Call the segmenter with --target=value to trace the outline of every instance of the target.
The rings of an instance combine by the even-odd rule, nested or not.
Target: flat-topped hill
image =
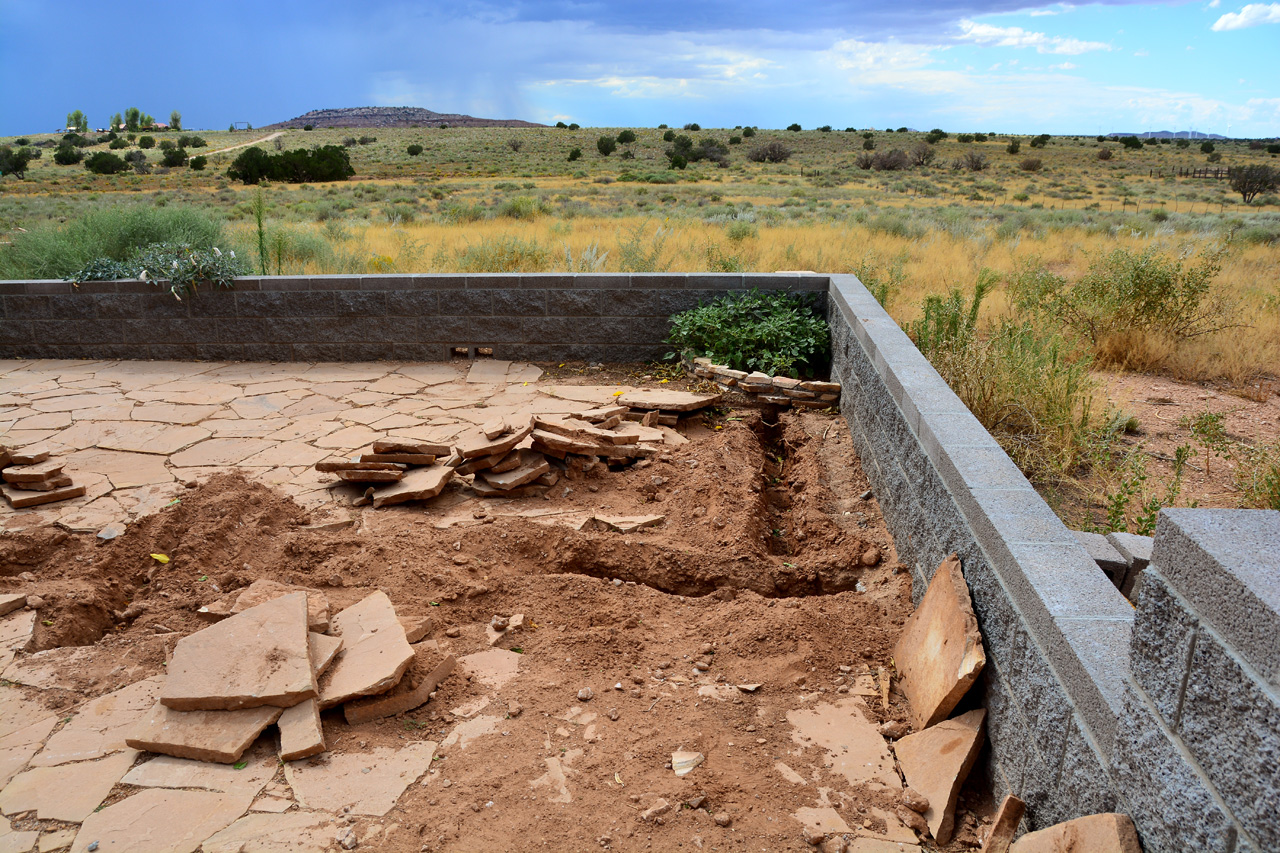
[[[445,126],[454,127],[539,127],[544,125],[516,119],[495,119],[479,118],[467,115],[439,113],[419,107],[360,107],[314,110],[292,119],[269,125],[265,129],[301,128],[308,125],[318,128],[344,128],[437,127]]]

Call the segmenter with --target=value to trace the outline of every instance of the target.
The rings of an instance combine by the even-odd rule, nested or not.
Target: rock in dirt
[[[325,743],[318,705],[315,699],[309,699],[284,711],[277,722],[280,735],[280,758],[289,761],[307,757],[325,751]]]
[[[986,839],[981,849],[981,853],[1008,853],[1025,811],[1025,802],[1010,794],[1006,795],[1000,806]]]
[[[457,445],[457,450],[464,460],[478,457],[504,454],[515,448],[534,429],[530,419],[522,426],[496,439],[489,439],[478,429],[460,439]]]
[[[953,834],[955,805],[959,791],[978,756],[983,740],[984,709],[978,709],[900,739],[894,748],[907,784],[928,799],[929,805],[924,815],[933,836],[940,844],[946,844]]]
[[[177,711],[157,703],[141,724],[125,741],[130,747],[172,756],[228,764],[236,762],[262,731],[279,718],[283,709],[271,705],[233,711]]]
[[[928,798],[911,787],[908,787],[904,789],[901,799],[902,804],[911,810],[920,814],[926,813],[930,804]]]
[[[651,822],[670,811],[672,807],[670,803],[664,798],[657,798],[651,806],[640,813],[639,819],[646,822]]]
[[[879,733],[887,739],[896,740],[905,736],[910,733],[910,726],[904,722],[893,720],[882,723],[878,728]]]
[[[1098,853],[1141,853],[1141,847],[1133,821],[1127,814],[1105,813],[1086,816],[1052,826],[1042,830],[1026,834],[1011,845],[1009,853]]]
[[[964,696],[983,669],[985,662],[982,640],[958,556],[952,555],[939,566],[917,610],[907,619],[894,650],[894,658],[899,674],[901,689],[908,699],[915,729],[921,730],[946,718]]]
[[[344,646],[337,659],[323,679],[319,689],[320,709],[332,707],[360,696],[375,695],[386,691],[397,683],[414,659],[414,652],[406,640],[404,630],[387,595],[380,590],[333,616],[333,627],[342,637]]]
[[[443,465],[434,465],[408,471],[400,481],[392,485],[374,491],[372,502],[374,508],[417,500],[426,500],[439,495],[454,474],[456,469]]]
[[[162,704],[177,711],[210,710],[235,710],[269,705],[285,709],[318,694],[310,659],[307,626],[307,594],[291,593],[245,610],[177,642],[159,698]]]
[[[283,596],[296,592],[304,592],[307,596],[307,616],[308,630],[323,634],[329,630],[329,605],[327,597],[320,591],[304,587],[283,584],[269,579],[258,579],[237,595],[230,609],[232,615]]]
[[[730,815],[726,812],[718,812],[713,816],[713,820],[719,827],[727,827],[731,825],[732,819]]]
[[[705,757],[701,752],[685,751],[681,750],[672,753],[671,759],[672,769],[676,776],[681,777],[688,775],[693,769],[705,761]]]
[[[832,772],[841,774],[853,785],[873,783],[893,791],[901,790],[901,783],[887,744],[877,731],[866,706],[859,697],[851,697],[832,704],[822,703],[811,708],[789,711],[786,719],[796,728],[792,739],[803,745],[814,743],[826,749]]]
[[[633,516],[624,517],[593,515],[584,520],[577,528],[582,531],[605,530],[626,534],[633,533],[643,528],[658,526],[667,519],[664,515]]]
[[[550,465],[545,456],[532,450],[520,450],[518,454],[518,466],[498,474],[491,470],[481,472],[478,476],[491,486],[504,491],[508,491],[527,484],[550,471]]]

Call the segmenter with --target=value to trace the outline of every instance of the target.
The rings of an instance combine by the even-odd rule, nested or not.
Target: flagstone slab
[[[251,799],[238,794],[158,789],[153,788],[138,793],[89,816],[83,823],[71,848],[74,853],[87,853],[91,848],[98,853],[123,853],[127,851],[163,851],[167,853],[194,853],[205,839],[230,825],[245,812]]]
[[[384,437],[384,433],[362,425],[347,427],[314,440],[314,444],[318,447],[337,449],[352,450],[369,446],[374,441]]]
[[[171,482],[175,479],[167,466],[164,457],[148,453],[134,453],[97,449],[78,450],[67,456],[68,464],[76,471],[90,471],[107,476],[113,488],[130,488],[139,486]]]
[[[330,622],[328,598],[322,592],[312,589],[280,583],[269,579],[261,579],[254,582],[234,596],[229,613],[236,614],[288,595],[301,592],[307,596],[306,605],[308,631],[322,634],[329,630]]]
[[[0,687],[0,738],[6,738],[13,733],[21,731],[48,718],[50,711],[43,703],[25,698],[20,690],[9,687]]]
[[[281,412],[285,417],[294,418],[313,416],[321,414],[341,412],[351,408],[346,404],[319,394],[311,394],[286,407]]]
[[[719,402],[723,395],[719,394],[704,394],[668,389],[636,389],[621,395],[616,401],[622,405],[640,409],[688,412],[701,409]]]
[[[164,423],[186,425],[198,423],[209,417],[217,411],[220,406],[214,405],[186,405],[167,402],[163,403],[150,403],[133,407],[130,416],[132,420],[160,422]]]
[[[180,711],[209,710],[235,710],[270,705],[284,709],[316,695],[316,683],[310,662],[308,640],[308,593],[295,591],[247,608],[224,620],[179,640],[173,651],[159,700],[167,707]]]
[[[209,430],[195,426],[178,426],[154,423],[132,422],[112,422],[105,436],[97,442],[97,446],[104,449],[168,455],[173,454],[210,436]]]
[[[336,658],[343,645],[342,638],[312,631],[308,633],[309,653],[312,667],[317,680],[326,672]]]
[[[253,419],[279,417],[282,410],[296,402],[283,392],[252,397],[241,397],[229,402],[229,406],[240,418]]]
[[[1068,821],[1034,832],[1027,833],[1012,844],[1008,853],[1098,853],[1143,853],[1133,820],[1126,814],[1104,813],[1085,816]]]
[[[98,758],[128,748],[126,736],[146,714],[158,695],[162,678],[156,677],[140,681],[95,699],[80,708],[70,722],[49,739],[43,751],[36,755],[32,761],[32,766],[52,766]]]
[[[37,767],[15,776],[0,792],[0,810],[7,815],[35,810],[39,819],[82,822],[98,807],[137,758],[138,752],[127,750],[99,759],[52,767]]]
[[[817,745],[826,751],[825,763],[833,772],[844,776],[851,785],[873,784],[894,791],[901,791],[902,784],[895,768],[893,755],[862,700],[852,696],[832,704],[824,703],[809,709],[790,710],[785,716],[794,728],[792,739],[800,745]]]
[[[203,853],[323,853],[334,848],[337,831],[332,815],[320,812],[299,811],[286,814],[249,814],[205,840],[202,847]],[[281,800],[285,805],[292,805],[291,801]]]
[[[929,807],[923,815],[935,840],[940,844],[947,844],[954,832],[954,813],[959,791],[977,758],[983,742],[983,727],[986,709],[976,709],[951,720],[944,721],[899,739],[895,744],[895,752],[908,786],[928,799]]]
[[[458,368],[448,364],[425,363],[400,366],[395,372],[401,374],[426,385],[438,385],[457,381],[462,378],[463,374]]]
[[[399,481],[378,489],[374,494],[373,501],[374,509],[415,500],[425,500],[438,496],[455,474],[455,469],[445,465],[432,465],[406,471]]]
[[[323,752],[326,748],[323,729],[321,722],[318,703],[313,698],[285,710],[277,722],[280,738],[280,756],[282,760],[288,761],[300,759]]]
[[[256,797],[275,775],[278,768],[278,762],[273,750],[265,743],[259,743],[242,756],[243,767],[237,768],[233,765],[160,755],[134,767],[120,780],[123,784],[152,788],[195,788],[252,797]]]
[[[299,467],[312,465],[330,455],[330,451],[315,447],[298,440],[283,441],[260,451],[241,461],[244,466],[280,466]]]
[[[286,777],[298,801],[306,808],[319,809],[336,813],[349,806],[353,814],[379,816],[388,813],[406,789],[428,770],[438,745],[432,741],[420,741],[398,750],[379,747],[360,752],[332,755],[326,764],[311,765],[308,761],[286,762],[285,768]]]
[[[261,421],[263,423],[274,425],[273,430],[265,435],[266,438],[277,441],[304,441],[309,442],[322,437],[342,428],[343,424],[339,421],[332,419],[322,419],[318,417],[301,419],[291,422],[287,422],[282,428],[280,419]]]
[[[229,764],[236,763],[262,731],[278,719],[283,709],[271,705],[232,711],[176,711],[156,702],[149,715],[128,734],[127,742],[131,747],[174,757]]]
[[[18,419],[13,425],[14,430],[59,430],[70,426],[73,421],[71,414],[64,412],[47,413],[35,414]]]
[[[43,399],[33,400],[30,405],[34,409],[39,412],[65,412],[123,402],[124,398],[113,390],[108,392],[93,392],[50,397]]]
[[[494,384],[505,383],[507,371],[511,365],[510,361],[495,359],[477,359],[471,363],[465,382],[475,384]]]
[[[500,648],[492,648],[487,650],[463,656],[457,660],[464,671],[469,673],[486,686],[497,689],[508,683],[517,676],[521,654]]]
[[[183,451],[170,455],[170,463],[176,467],[223,466],[233,465],[274,446],[272,442],[254,438],[209,438]]]
[[[945,719],[965,695],[983,669],[985,661],[981,635],[958,557],[953,554],[938,567],[918,608],[906,621],[894,650],[894,659],[899,677],[899,686],[907,698],[911,709],[913,727],[918,731]]]
[[[58,716],[49,716],[0,738],[0,788],[4,787],[16,773],[27,766],[34,753],[40,749],[43,742],[59,721]]]
[[[414,659],[414,651],[405,638],[405,632],[387,595],[379,590],[335,615],[332,620],[334,632],[341,636],[344,645],[338,657],[321,681],[319,695],[320,708],[329,708],[360,696],[375,695],[386,691],[396,684]]]

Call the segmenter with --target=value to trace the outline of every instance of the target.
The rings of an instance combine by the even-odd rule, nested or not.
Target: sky
[[[111,115],[133,105],[163,121],[177,109],[187,129],[224,129],[235,120],[262,126],[315,109],[383,105],[597,127],[700,124],[704,127],[819,125],[1058,135],[1189,129],[1239,137],[1280,137],[1280,4],[1220,0],[1027,5],[1017,0],[955,0],[786,3],[775,0],[552,0],[409,2],[382,0],[223,0],[197,4],[137,2],[122,5],[93,0],[0,0],[0,136],[52,131],[75,109],[84,110],[92,127],[105,127]]]

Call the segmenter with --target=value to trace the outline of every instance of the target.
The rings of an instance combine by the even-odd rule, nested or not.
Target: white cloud
[[[1084,41],[1070,37],[1052,36],[1042,33],[1028,31],[1018,27],[1000,27],[988,24],[981,24],[965,19],[960,22],[961,38],[989,46],[1022,48],[1033,47],[1040,54],[1053,54],[1076,55],[1091,51],[1112,49],[1108,43]]]
[[[1034,10],[1029,12],[1029,16],[1033,17],[1054,16],[1059,14],[1059,12],[1055,10],[1049,10]]]
[[[1134,57],[1147,57],[1150,55],[1148,51],[1144,49],[1139,50],[1134,52]]]
[[[1070,62],[1064,62],[1049,66],[1050,70],[1060,70],[1067,71],[1076,69],[1078,66]]]
[[[1212,9],[1219,8],[1221,0],[1212,0],[1208,3],[1206,8]]]
[[[1210,28],[1217,32],[1241,29],[1266,24],[1275,24],[1280,23],[1280,3],[1268,4],[1247,4],[1239,12],[1223,14]]]

